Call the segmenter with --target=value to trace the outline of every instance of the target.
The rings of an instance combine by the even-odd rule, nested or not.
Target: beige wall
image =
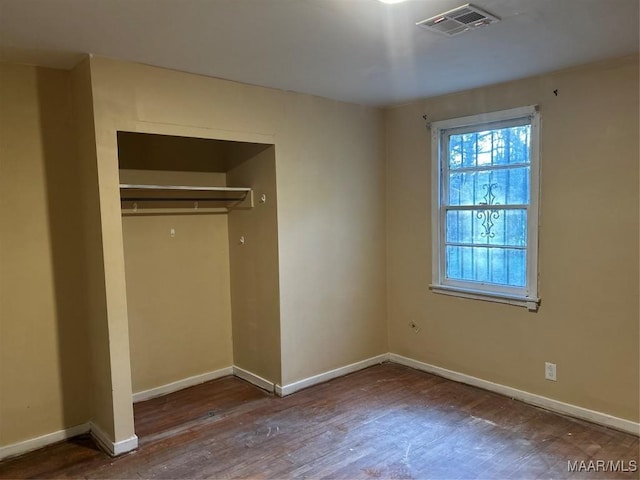
[[[639,421],[639,306],[638,85],[638,58],[633,57],[413,103],[387,110],[387,218],[388,312],[390,351],[421,361],[630,420]],[[431,269],[430,186],[430,136],[421,118],[425,113],[432,121],[534,104],[540,105],[542,117],[541,142],[541,194],[539,278],[540,311],[533,314],[522,308],[433,294],[428,290]],[[544,380],[544,361],[557,363],[558,382]],[[414,334],[408,323],[414,321],[422,330]]]
[[[88,335],[85,319],[86,300],[82,260],[77,254],[84,247],[81,226],[75,148],[72,124],[72,107],[69,72],[23,66],[0,64],[0,360],[0,447],[88,422],[91,415],[91,390]]]
[[[270,148],[246,160],[227,172],[227,186],[243,187],[252,186],[254,197],[254,209],[234,209],[229,214],[229,249],[230,253],[233,332],[233,350],[234,364],[274,383],[280,383],[281,379],[278,243],[277,203],[275,161],[275,147]],[[260,197],[264,194],[266,199],[264,203],[260,202]],[[243,245],[239,240],[242,236],[245,241]]]
[[[127,331],[120,319],[126,319],[126,296],[122,272],[124,268],[117,183],[117,156],[116,131],[123,130],[275,144],[278,185],[278,244],[280,279],[280,325],[282,365],[281,380],[285,384],[387,351],[385,328],[385,269],[383,116],[379,110],[302,95],[278,91],[140,65],[92,57],[91,62],[100,184],[103,231],[110,236],[105,238],[106,294],[114,303],[109,306],[110,329],[118,338],[114,345],[128,344]],[[125,409],[126,395],[123,391],[115,393]],[[119,369],[126,371],[128,359],[120,361]]]
[[[278,190],[278,207],[281,317],[282,385],[388,351],[386,331],[386,271],[384,263],[386,239],[384,228],[385,185],[384,176],[384,127],[381,113],[375,110],[300,95],[286,96],[286,122],[277,127],[276,166]]]
[[[193,376],[232,366],[230,278],[229,280],[229,252],[226,214],[187,215],[165,215],[123,216],[123,225],[133,392],[139,392]],[[171,237],[170,230],[175,230],[175,236]]]
[[[91,86],[91,76],[89,62],[84,60],[71,71],[71,80],[74,112],[74,125],[77,153],[78,186],[75,193],[79,204],[78,213],[82,220],[78,233],[82,238],[82,245],[76,254],[82,259],[83,269],[82,276],[84,283],[85,320],[89,333],[92,374],[92,423],[113,438],[115,427],[113,392],[113,373],[110,348],[111,338],[107,322],[108,318],[108,305],[105,287],[105,267],[102,253],[104,244],[101,228],[101,212],[98,179],[94,116]]]
[[[143,134],[130,132],[118,132],[118,147],[119,165],[121,169],[145,169],[154,171],[161,170],[191,172],[222,172],[226,170],[226,165],[224,151],[226,142],[220,142],[208,139],[196,138],[188,138],[176,136]]]

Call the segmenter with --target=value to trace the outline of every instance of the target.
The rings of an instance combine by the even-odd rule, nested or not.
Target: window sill
[[[540,302],[540,298],[535,298],[499,293],[492,293],[481,291],[441,285],[430,285],[429,287],[434,293],[454,296],[471,299],[508,304],[516,306],[525,307],[530,311],[537,311]]]

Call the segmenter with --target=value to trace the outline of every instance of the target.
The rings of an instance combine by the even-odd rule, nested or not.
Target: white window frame
[[[536,311],[540,302],[538,295],[538,245],[540,173],[540,131],[541,119],[537,106],[527,106],[518,108],[434,122],[431,125],[431,145],[432,169],[431,173],[432,193],[432,279],[431,290],[436,293],[509,304],[525,307],[532,311]],[[525,288],[512,287],[480,282],[461,281],[446,278],[445,265],[444,214],[445,210],[443,185],[444,175],[448,174],[447,153],[443,146],[448,131],[469,127],[469,131],[481,131],[484,127],[495,128],[498,123],[518,122],[523,119],[528,119],[531,125],[530,148],[530,201],[527,207],[527,276]]]

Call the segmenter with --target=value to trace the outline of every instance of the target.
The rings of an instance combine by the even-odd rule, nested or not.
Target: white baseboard
[[[491,391],[552,411],[585,420],[636,435],[640,435],[640,423],[635,422],[549,398],[485,380],[475,377],[429,364],[391,353],[388,357],[390,361],[440,376],[445,378]]]
[[[141,401],[166,394],[224,376],[233,374],[265,390],[284,396],[291,394],[305,388],[378,364],[388,361],[411,367],[455,381],[498,393],[545,409],[602,425],[635,435],[640,437],[640,423],[628,420],[499,384],[395,354],[391,353],[380,355],[288,384],[284,386],[276,385],[269,381],[237,366],[227,368],[192,377],[159,387],[134,394],[133,402]],[[102,429],[93,422],[89,422],[45,435],[5,446],[0,446],[0,460],[20,455],[75,436],[89,432],[99,445],[110,455],[116,456],[138,448],[138,438],[134,435],[128,439],[113,443]]]
[[[355,372],[374,365],[383,363],[389,361],[389,354],[386,353],[357,362],[307,378],[285,385],[276,385],[276,394],[280,396],[286,396],[305,388],[339,377]]]
[[[256,386],[269,392],[274,392],[274,383],[246,370],[236,366],[233,366],[233,374],[238,377]]]
[[[227,367],[222,369],[217,370],[179,380],[168,384],[139,392],[133,394],[133,402],[135,403],[147,400],[174,392],[209,381],[234,374],[234,367]]]
[[[91,435],[99,446],[107,453],[112,456],[116,456],[135,450],[138,446],[138,437],[134,435],[127,439],[116,442],[111,441],[109,437],[98,425],[93,422],[90,422],[90,427]]]
[[[90,432],[90,423],[86,423],[68,428],[16,443],[0,447],[0,460],[24,454],[29,452],[46,446],[55,443],[86,433]]]

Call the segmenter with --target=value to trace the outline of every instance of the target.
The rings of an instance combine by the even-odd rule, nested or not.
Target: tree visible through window
[[[533,109],[510,111],[436,123],[432,127],[437,144],[434,161],[437,165],[437,182],[434,186],[437,193],[434,217],[434,273],[434,287],[442,286],[488,293],[505,297],[514,296],[529,302],[536,302],[537,212],[537,142],[538,128],[537,115]]]

